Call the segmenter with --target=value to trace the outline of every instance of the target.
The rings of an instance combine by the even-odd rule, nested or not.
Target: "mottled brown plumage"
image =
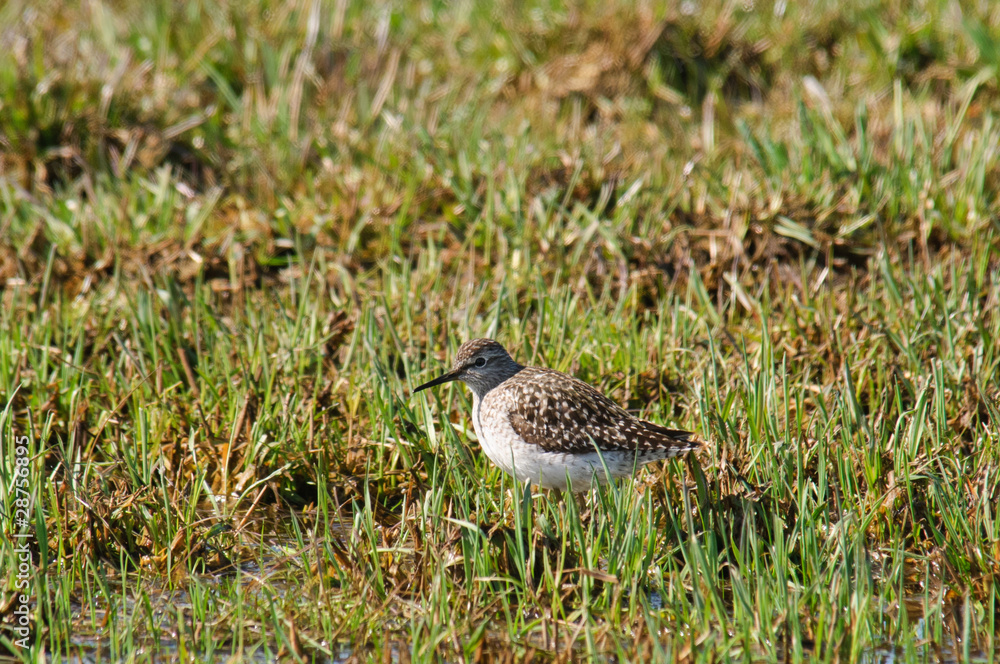
[[[462,345],[457,354],[452,371],[419,387],[415,391],[453,380],[463,380],[473,392],[473,423],[481,445],[492,461],[520,481],[530,480],[545,488],[565,488],[570,484],[577,490],[588,488],[593,480],[602,481],[631,474],[640,465],[656,460],[681,455],[701,446],[690,432],[668,428],[635,418],[610,399],[583,381],[551,369],[523,366],[515,362],[500,344],[490,339],[474,339]]]
[[[601,451],[664,451],[673,456],[695,448],[690,432],[668,428],[633,417],[612,400],[585,382],[555,370],[526,366],[522,371],[503,383],[501,392],[512,427],[527,443],[537,445],[547,452],[578,453],[594,452],[596,442]]]

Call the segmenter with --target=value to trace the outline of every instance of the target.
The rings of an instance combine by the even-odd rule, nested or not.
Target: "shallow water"
[[[112,604],[101,608],[84,606],[78,601],[71,602],[70,607],[75,615],[73,632],[63,654],[69,661],[84,662],[114,661],[122,651],[137,659],[174,659],[224,662],[233,660],[269,662],[275,659],[281,645],[276,642],[267,649],[242,650],[223,640],[210,649],[182,649],[179,645],[178,616],[191,616],[198,609],[187,584],[191,580],[198,582],[204,593],[225,583],[238,583],[244,596],[254,595],[263,601],[270,601],[269,595],[281,597],[294,590],[287,577],[290,565],[296,565],[303,552],[292,521],[297,519],[304,538],[308,526],[315,522],[315,513],[293,513],[269,509],[237,512],[221,519],[216,509],[204,509],[197,512],[200,523],[214,523],[207,538],[237,531],[241,550],[254,550],[254,557],[236,561],[223,568],[183,577],[179,583],[171,583],[167,576],[144,569],[129,571],[123,574],[108,566],[104,581],[109,587]],[[129,636],[132,646],[116,649],[106,626],[109,621],[133,615],[142,612],[145,629],[133,631]],[[341,661],[354,652],[349,642],[322,645],[336,654],[330,661]],[[343,534],[341,526],[334,526],[326,536],[336,538]],[[188,633],[187,643],[193,641]]]

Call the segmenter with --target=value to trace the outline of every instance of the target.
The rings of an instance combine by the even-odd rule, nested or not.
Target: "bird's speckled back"
[[[526,367],[486,395],[480,408],[480,416],[485,420],[496,417],[506,417],[517,434],[527,443],[536,445],[548,452],[571,453],[589,453],[595,451],[595,444],[607,451],[647,452],[657,458],[673,456],[695,449],[698,445],[689,432],[667,428],[633,417],[612,400],[588,384],[569,375],[546,368]]]

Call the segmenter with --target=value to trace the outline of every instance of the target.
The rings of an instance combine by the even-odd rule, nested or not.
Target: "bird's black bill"
[[[461,374],[461,370],[456,370],[447,373],[441,376],[419,386],[413,390],[413,393],[445,383],[457,380]]]

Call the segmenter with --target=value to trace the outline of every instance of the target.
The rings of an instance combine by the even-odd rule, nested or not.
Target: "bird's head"
[[[495,340],[482,338],[465,342],[459,349],[456,355],[452,370],[414,389],[414,393],[438,385],[457,380],[463,381],[480,397],[522,369],[523,367],[514,361],[504,347]]]

